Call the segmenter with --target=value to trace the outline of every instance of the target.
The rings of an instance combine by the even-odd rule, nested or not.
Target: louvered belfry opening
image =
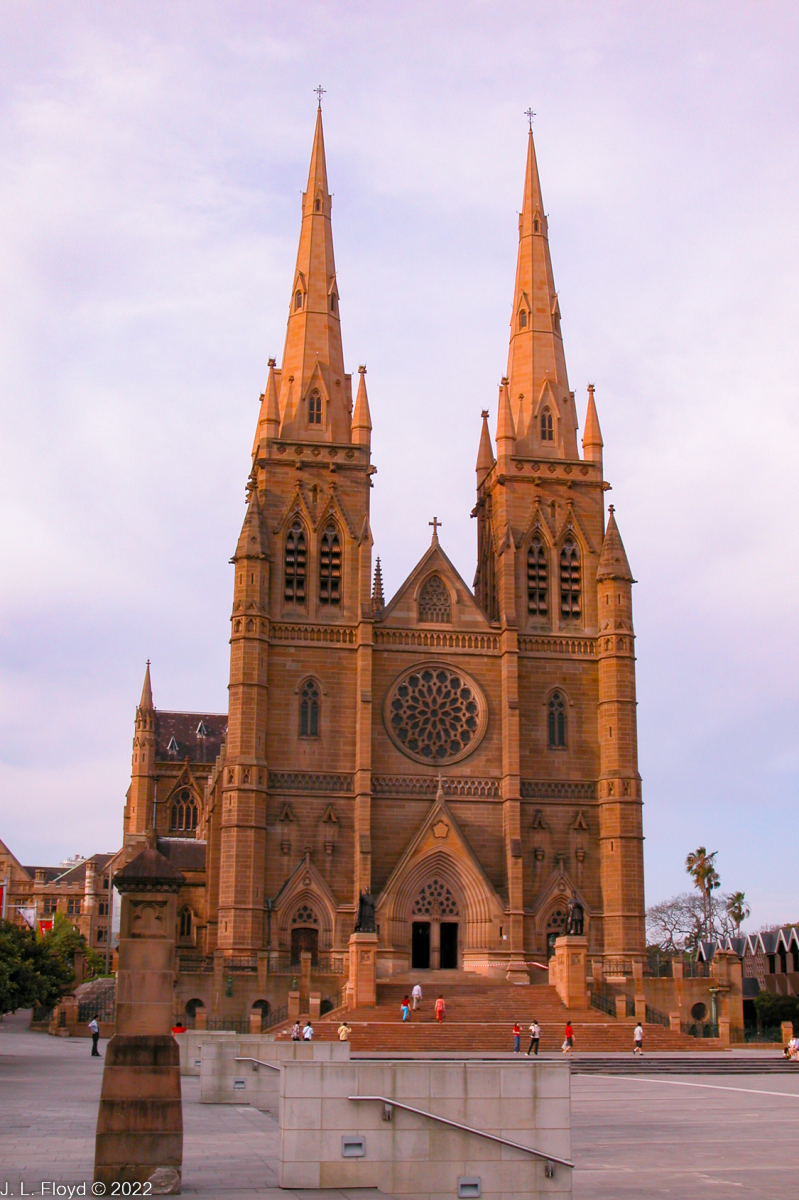
[[[561,615],[564,620],[571,621],[579,621],[581,617],[581,576],[579,548],[573,538],[568,538],[563,544],[560,554],[560,573]]]
[[[290,528],[286,539],[285,552],[285,583],[284,594],[286,602],[295,603],[304,603],[306,594],[306,576],[307,554],[305,533],[301,522],[297,518]]]
[[[545,546],[539,538],[534,538],[528,550],[527,563],[528,613],[540,617],[546,617],[548,610],[548,585],[547,556]]]
[[[340,540],[335,525],[329,524],[325,530],[320,543],[319,594],[319,604],[336,605],[340,604],[341,588],[341,553]]]

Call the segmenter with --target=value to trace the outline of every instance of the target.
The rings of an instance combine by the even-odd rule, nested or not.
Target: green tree
[[[104,957],[87,945],[86,939],[72,924],[68,917],[62,913],[56,913],[53,928],[43,935],[45,944],[74,970],[75,956],[79,953],[83,955],[86,968],[86,978],[92,978],[103,973],[105,969]]]
[[[741,891],[731,893],[727,899],[726,910],[736,929],[736,934],[740,937],[740,928],[742,924],[750,915],[750,909],[745,900],[745,893]]]
[[[766,1028],[778,1026],[782,1021],[792,1021],[795,1033],[799,1027],[799,996],[780,996],[767,991],[762,991],[755,998],[754,1003],[757,1014],[759,1027]]]
[[[38,1005],[49,1009],[61,1000],[74,981],[74,973],[70,964],[30,930],[23,929],[7,921],[0,921],[0,1014]]]
[[[720,887],[720,878],[715,867],[715,859],[717,852],[708,853],[705,847],[699,846],[696,851],[689,853],[686,859],[686,871],[693,879],[694,885],[701,893],[703,905],[703,926],[705,938],[709,940],[711,936],[712,892]]]

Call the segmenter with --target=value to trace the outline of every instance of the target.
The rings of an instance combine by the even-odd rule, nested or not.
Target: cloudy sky
[[[569,370],[582,421],[587,381],[595,382],[612,498],[634,572],[648,902],[685,888],[684,855],[701,843],[717,851],[723,889],[745,889],[755,924],[799,917],[796,882],[797,702],[797,408],[799,295],[798,8],[792,3],[437,2],[81,3],[5,0],[0,9],[0,558],[0,836],[24,862],[48,862],[118,846],[134,715],[146,657],[151,658],[158,707],[215,711],[226,708],[230,559],[241,522],[249,453],[268,356],[281,354],[318,83],[322,85],[346,364],[367,363],[374,432],[373,528],[390,595],[427,547],[433,514],[443,520],[442,543],[468,581],[474,572],[473,473],[482,407],[492,409],[506,362],[528,105],[532,107]]]

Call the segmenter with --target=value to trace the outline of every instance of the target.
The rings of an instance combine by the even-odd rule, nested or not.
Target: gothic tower
[[[357,894],[370,879],[371,538],[369,516],[371,422],[364,366],[360,367],[354,410],[351,375],[345,372],[321,108],[317,116],[307,187],[302,197],[302,220],[282,364],[271,359],[253,447],[247,514],[234,558],[235,576],[232,620],[229,731],[224,762],[212,801],[219,844],[219,910],[215,944],[225,952],[254,953],[266,946],[265,901],[279,892],[299,854],[311,861],[321,821],[328,820],[323,844],[331,857],[333,822],[348,834],[337,839],[335,871],[328,881],[332,895],[352,913]],[[330,804],[291,795],[303,778],[310,788],[321,771],[348,771],[355,804],[330,819]]]

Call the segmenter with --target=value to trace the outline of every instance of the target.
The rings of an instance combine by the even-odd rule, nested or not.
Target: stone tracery
[[[418,761],[444,763],[462,758],[476,747],[485,731],[486,715],[485,701],[476,684],[462,673],[442,664],[434,664],[420,669],[407,671],[387,694],[386,723],[391,737],[402,751]]]

